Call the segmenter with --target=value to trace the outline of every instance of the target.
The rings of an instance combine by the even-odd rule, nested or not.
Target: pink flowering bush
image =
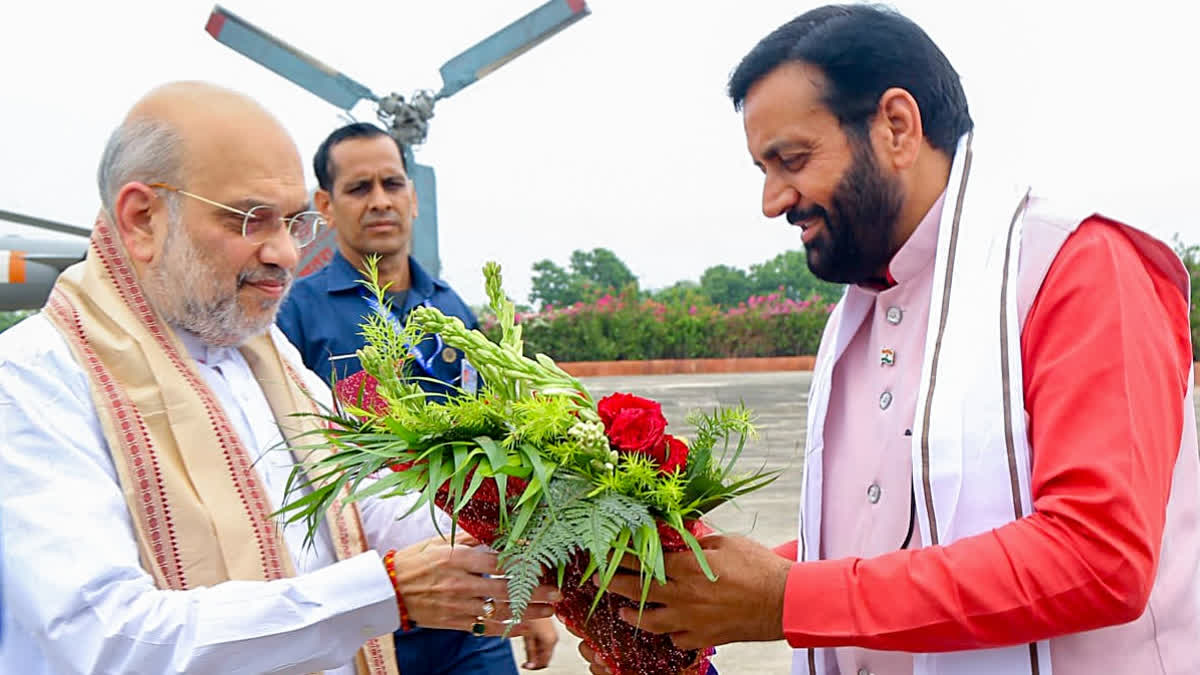
[[[694,299],[668,304],[640,297],[632,289],[618,295],[606,294],[589,303],[579,302],[566,307],[547,307],[539,312],[518,315],[528,352],[553,354],[557,362],[586,361],[786,356],[815,354],[825,324],[833,305],[818,297],[801,301],[789,299],[778,293],[751,297],[736,307],[725,309]],[[481,329],[491,337],[496,325],[494,317],[481,316]]]

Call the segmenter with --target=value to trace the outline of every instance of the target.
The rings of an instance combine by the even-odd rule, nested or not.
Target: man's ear
[[[114,203],[114,226],[122,240],[128,254],[133,262],[146,263],[152,262],[158,253],[168,225],[168,215],[165,203],[158,198],[158,194],[151,188],[141,182],[132,182],[124,185],[118,193]]]
[[[912,95],[905,89],[894,87],[885,91],[880,97],[872,128],[876,149],[895,171],[901,171],[911,167],[916,161],[924,141],[923,129],[919,107]]]
[[[331,211],[331,197],[328,191],[322,189],[318,189],[314,192],[313,199],[314,208],[322,214],[331,227],[336,227],[332,220]]]

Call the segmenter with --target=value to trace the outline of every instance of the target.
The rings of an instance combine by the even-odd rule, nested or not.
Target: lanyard
[[[433,371],[434,358],[438,356],[444,349],[444,342],[439,334],[433,333],[435,347],[427,358],[415,346],[406,342],[404,346],[417,364],[430,376],[440,380]],[[385,309],[375,297],[364,292],[361,296],[371,310],[380,316],[386,318],[397,332],[403,331],[403,325],[396,316],[394,311],[390,312]],[[433,307],[427,298],[420,305],[426,307]],[[454,383],[461,378],[455,378]]]

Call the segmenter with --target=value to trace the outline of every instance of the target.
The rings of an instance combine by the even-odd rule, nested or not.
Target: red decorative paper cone
[[[664,673],[703,674],[708,671],[708,658],[714,650],[681,650],[675,647],[668,635],[652,634],[624,622],[618,614],[622,607],[637,609],[637,603],[612,593],[605,593],[589,618],[588,614],[598,590],[590,579],[580,579],[588,561],[588,554],[580,552],[567,568],[562,589],[565,598],[556,606],[557,616],[598,653],[615,675],[647,675]],[[688,549],[679,534],[663,522],[658,527],[665,552],[676,552]],[[712,531],[698,520],[686,524],[693,536],[702,536]]]
[[[622,620],[618,612],[622,607],[637,608],[637,603],[607,592],[588,617],[598,590],[590,579],[582,579],[588,564],[589,554],[580,550],[566,568],[561,589],[564,597],[555,607],[557,616],[599,654],[614,675],[703,674],[708,671],[708,657],[713,650],[681,650],[675,647],[668,636],[642,631]],[[498,490],[493,479],[487,479],[458,515],[458,527],[488,545],[495,541],[499,519]],[[673,528],[660,523],[659,529],[664,551],[675,552],[688,549],[680,536]],[[509,478],[505,497],[508,503],[515,503],[524,489],[525,481]],[[700,521],[688,522],[689,531],[698,538],[712,531]],[[437,505],[449,513],[453,507],[444,487],[435,498]],[[557,574],[551,569],[543,578],[543,583],[553,585],[557,580]]]
[[[479,488],[458,513],[458,527],[486,545],[491,546],[497,538],[500,519],[498,485],[492,477],[482,480]],[[506,504],[511,505],[516,503],[528,485],[526,481],[509,476],[506,487]],[[453,504],[447,486],[443,485],[437,492],[434,499],[435,504],[448,514],[453,515]]]
[[[386,402],[377,393],[377,379],[363,371],[359,371],[337,381],[334,386],[334,392],[337,399],[343,403],[371,411],[380,416],[386,414],[389,408]]]

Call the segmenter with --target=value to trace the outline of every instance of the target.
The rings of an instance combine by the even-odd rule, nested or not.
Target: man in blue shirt
[[[476,316],[448,284],[427,274],[410,254],[412,231],[419,205],[398,143],[382,129],[367,123],[355,123],[334,131],[320,146],[313,160],[319,186],[313,202],[335,231],[338,250],[327,267],[296,282],[278,314],[277,324],[299,350],[306,365],[327,380],[332,376],[344,377],[362,369],[354,355],[365,343],[359,327],[367,314],[385,312],[359,283],[366,256],[378,256],[379,284],[390,284],[391,320],[403,325],[412,309],[423,305],[437,308],[446,315],[459,317],[468,328],[476,328]],[[470,636],[467,632],[419,629],[395,633],[400,673],[407,675],[490,675],[516,672],[511,649],[506,639]],[[416,345],[412,374],[429,394],[436,398],[470,388],[473,374],[459,350],[443,344],[439,337],[431,335]],[[551,620],[543,620],[534,635],[526,638],[526,668],[543,668],[548,664],[557,636]]]
[[[313,161],[319,187],[314,196],[314,206],[324,214],[335,231],[338,249],[330,263],[318,272],[297,281],[279,313],[278,325],[298,348],[307,366],[327,380],[335,373],[340,378],[361,370],[354,353],[365,344],[358,327],[366,315],[380,311],[361,283],[364,257],[377,255],[380,285],[390,283],[392,319],[403,324],[412,308],[423,305],[436,307],[447,315],[458,316],[468,328],[476,328],[476,318],[464,301],[443,281],[430,277],[410,254],[412,229],[418,209],[417,193],[408,178],[398,144],[380,128],[367,123],[356,123],[334,131],[321,145]],[[428,392],[444,395],[463,384],[464,365],[459,351],[431,336],[417,345],[412,373]]]

